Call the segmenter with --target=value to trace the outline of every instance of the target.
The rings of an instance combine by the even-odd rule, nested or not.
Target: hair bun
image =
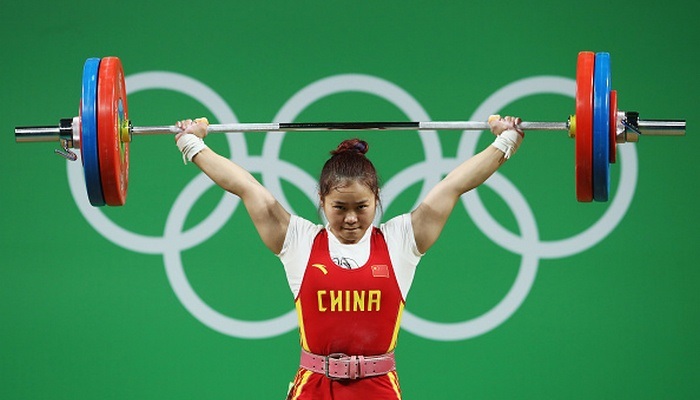
[[[335,150],[330,153],[334,155],[344,152],[349,151],[358,153],[363,155],[366,154],[369,149],[369,146],[367,142],[356,138],[352,139],[345,140],[341,143],[338,146]]]

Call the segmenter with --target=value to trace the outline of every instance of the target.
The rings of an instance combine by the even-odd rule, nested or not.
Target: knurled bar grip
[[[432,121],[430,122],[330,122],[308,123],[248,123],[226,124],[213,124],[208,127],[208,133],[247,132],[281,132],[304,131],[338,131],[399,130],[487,130],[491,128],[486,122],[472,121],[452,121],[448,122]],[[568,130],[568,123],[546,122],[523,122],[518,126],[524,130]],[[150,135],[176,133],[180,131],[176,126],[153,126],[149,127],[132,127],[131,132],[135,135]]]

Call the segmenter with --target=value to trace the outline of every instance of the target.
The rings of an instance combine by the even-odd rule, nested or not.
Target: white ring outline
[[[434,323],[417,317],[406,311],[402,327],[419,335],[437,340],[461,340],[488,332],[504,321],[519,307],[533,283],[537,265],[537,255],[527,254],[522,250],[537,249],[544,253],[538,255],[551,258],[562,257],[582,251],[599,242],[613,230],[627,211],[636,185],[637,159],[635,150],[622,147],[618,150],[626,163],[632,164],[630,168],[621,167],[620,183],[614,201],[600,220],[579,235],[558,241],[540,242],[531,210],[515,187],[498,173],[485,183],[501,194],[506,193],[505,200],[511,206],[514,201],[520,212],[526,211],[527,221],[514,212],[523,236],[519,237],[506,230],[489,215],[475,192],[462,197],[468,214],[474,215],[478,227],[493,241],[506,249],[523,255],[520,271],[511,290],[501,302],[489,312],[477,318],[453,324]],[[202,173],[187,185],[172,207],[162,239],[134,234],[116,225],[97,209],[90,206],[85,195],[83,176],[79,167],[73,167],[68,162],[68,172],[71,191],[79,208],[89,222],[100,234],[124,248],[148,254],[163,253],[167,272],[173,288],[182,287],[181,276],[186,282],[179,255],[180,251],[197,245],[208,239],[206,232],[216,233],[231,215],[239,202],[235,196],[225,195],[213,213],[198,225],[185,232],[176,232],[177,223],[171,221],[172,213],[187,204],[188,195],[213,185]],[[427,115],[416,101],[401,88],[379,78],[363,75],[339,75],[318,81],[304,88],[288,101],[275,119],[279,121],[292,120],[291,115],[298,113],[314,101],[331,94],[347,91],[365,91],[388,99],[382,90],[409,101],[410,109],[406,114],[412,120],[429,120]],[[264,338],[284,333],[296,327],[296,316],[293,310],[279,317],[260,322],[242,322],[225,316],[208,307],[186,283],[191,293],[177,296],[194,316],[212,329],[237,337]],[[126,78],[131,92],[152,88],[165,88],[192,96],[210,108],[220,122],[236,122],[235,115],[215,92],[192,78],[169,72],[146,72]],[[236,135],[227,135],[234,159],[246,167],[270,167],[259,170],[265,175],[274,174],[276,179],[267,182],[286,204],[279,182],[278,168],[272,168],[268,162],[257,162],[274,153],[279,154],[283,133],[266,137],[262,158],[247,157],[245,141]],[[457,159],[434,158],[432,150],[440,148],[435,131],[420,132],[426,154],[426,160],[405,169],[384,185],[383,196],[401,193],[391,185],[395,178],[406,175],[407,170],[425,169],[416,166],[433,164],[450,169],[475,146],[477,137],[463,133]],[[542,80],[553,80],[558,82],[553,92],[561,91],[557,87],[569,87],[560,94],[571,94],[572,80],[558,77],[534,77],[521,80],[502,88],[481,105],[475,113],[477,117],[487,116],[512,90],[535,94],[542,93]],[[304,179],[302,170],[286,162],[283,167],[289,168],[305,181],[307,189],[316,183],[313,179]],[[426,177],[418,202],[434,183]],[[222,329],[216,319],[221,318],[230,325],[230,329]],[[536,240],[523,240],[525,232],[530,232]],[[367,90],[358,90],[357,85],[368,82]],[[189,244],[183,248],[171,244],[184,242]],[[307,196],[316,196],[313,190],[306,190]],[[315,99],[300,107],[309,96]],[[178,257],[173,257],[173,251],[178,251]],[[516,305],[508,310],[506,304]],[[261,328],[269,332],[260,333]]]

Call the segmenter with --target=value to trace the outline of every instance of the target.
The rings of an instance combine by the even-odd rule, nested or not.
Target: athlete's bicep
[[[283,245],[290,219],[290,215],[284,208],[272,195],[266,188],[258,184],[258,186],[246,191],[241,197],[244,203],[250,217],[259,235],[266,246],[275,254],[280,253]]]
[[[313,241],[317,234],[322,229],[322,225],[316,225],[305,219],[292,215],[289,224],[281,251],[277,254],[284,267],[289,286],[295,298],[298,294],[306,267],[310,254]]]
[[[438,196],[430,196],[411,212],[411,220],[416,243],[419,253],[425,253],[435,243],[443,229],[458,198],[454,196],[446,196],[442,198]],[[431,194],[435,195],[435,191]]]

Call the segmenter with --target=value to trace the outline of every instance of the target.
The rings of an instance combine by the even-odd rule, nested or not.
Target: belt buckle
[[[350,356],[344,353],[332,353],[328,355],[323,357],[323,363],[324,375],[328,378],[334,380],[339,380],[344,379],[341,377],[335,377],[330,375],[329,366],[330,359],[338,360],[345,357],[349,357]]]

